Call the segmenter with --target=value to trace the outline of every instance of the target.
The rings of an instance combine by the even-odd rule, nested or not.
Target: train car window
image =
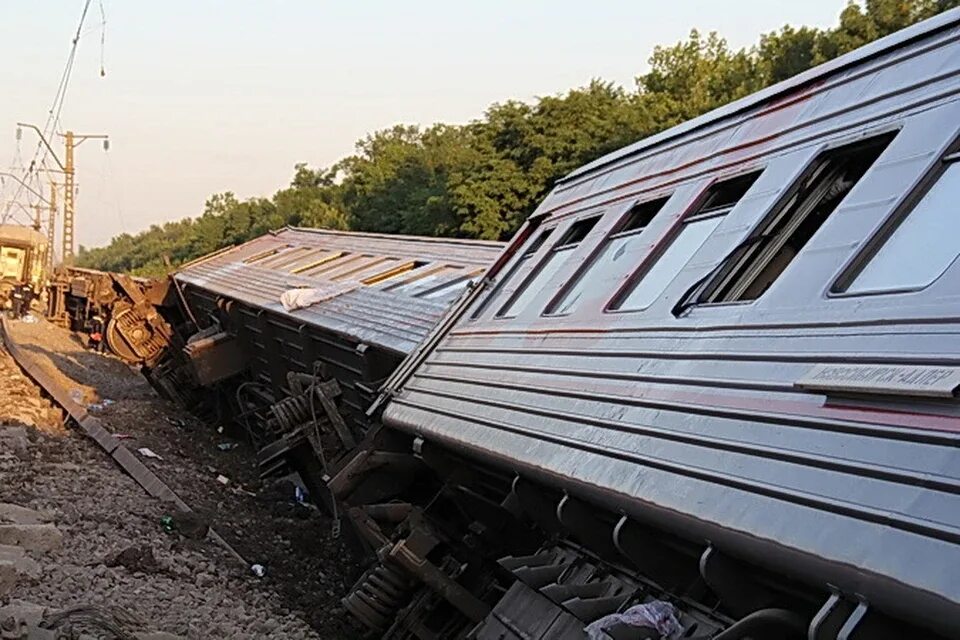
[[[956,222],[956,204],[960,199],[960,154],[954,154],[944,159],[937,178],[905,216],[896,221],[892,229],[879,237],[882,243],[840,291],[850,293],[871,293],[918,290],[927,286],[942,275],[960,254],[960,234]]]
[[[521,288],[498,313],[497,317],[514,317],[527,306],[553,277],[575,249],[599,220],[600,215],[574,222],[552,248],[548,256],[531,275]]]
[[[499,281],[496,287],[471,315],[472,320],[476,319],[493,303],[503,294],[506,289],[507,284],[511,282],[529,266],[530,260],[543,245],[553,232],[555,227],[551,227],[543,230],[534,236],[530,243],[517,258],[515,263]]]
[[[458,296],[472,283],[476,283],[484,271],[478,270],[438,286],[429,289],[421,293],[416,294],[416,297],[424,299],[442,302],[451,302]]]
[[[292,261],[294,261],[310,251],[310,247],[300,247],[288,246],[273,255],[257,260],[260,266],[267,267],[274,269],[278,269]]]
[[[397,292],[406,295],[417,296],[439,284],[459,275],[463,272],[463,267],[455,265],[435,265],[427,269],[421,269],[409,274],[398,280],[388,282],[381,288],[385,291]]]
[[[362,284],[369,286],[377,284],[397,277],[401,275],[408,274],[412,271],[422,268],[428,263],[424,261],[408,261],[382,272],[377,273],[362,280]]]
[[[561,315],[570,313],[574,310],[583,296],[590,288],[610,282],[619,282],[621,277],[625,276],[633,266],[630,262],[630,258],[634,253],[631,248],[638,245],[642,233],[668,200],[667,196],[636,204],[628,211],[590,264],[583,269],[560,299],[548,309],[548,313]]]
[[[678,233],[652,265],[635,281],[635,285],[611,305],[612,310],[631,311],[645,309],[663,292],[679,271],[693,256],[720,223],[749,189],[760,175],[758,171],[732,178],[716,183],[709,188],[698,206],[684,220]]]
[[[332,261],[347,255],[347,253],[342,251],[338,251],[336,252],[328,253],[318,258],[309,260],[305,263],[295,267],[290,272],[294,274],[300,274],[317,268]]]
[[[717,275],[696,299],[698,303],[717,303],[754,300],[761,296],[786,268],[870,168],[893,138],[892,133],[826,151],[815,161],[783,199],[749,237],[734,250],[718,268]]]
[[[272,248],[256,253],[250,256],[243,260],[244,263],[249,264],[255,263],[277,254],[282,249],[275,248]],[[282,248],[286,249],[287,247]]]
[[[539,249],[546,241],[552,233],[553,228],[545,230],[538,235],[530,245],[523,253],[521,257],[521,261],[527,259],[536,253]]]
[[[384,270],[392,269],[400,262],[399,258],[388,256],[368,256],[369,260],[349,268],[340,270],[335,273],[332,272],[328,274],[328,278],[333,281],[350,280],[362,280],[370,275],[375,275]]]
[[[339,270],[349,264],[357,261],[371,258],[372,256],[368,254],[355,254],[346,252],[341,255],[329,261],[325,261],[316,266],[302,272],[303,276],[316,277]]]

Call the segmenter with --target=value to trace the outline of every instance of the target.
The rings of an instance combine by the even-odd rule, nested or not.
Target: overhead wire
[[[45,123],[41,130],[46,137],[50,137],[57,130],[65,101],[66,94],[72,74],[77,51],[87,16],[92,0],[85,0],[79,21],[71,44],[70,51]],[[36,169],[38,164],[44,169],[48,169],[47,158],[49,151],[39,139],[32,158],[24,173],[23,182],[19,184],[11,201],[16,201],[22,193],[26,182],[32,178],[39,181]],[[102,19],[102,24],[105,30],[105,14],[103,13],[102,0],[99,0]],[[6,210],[3,215],[3,221],[7,220],[11,205]],[[102,51],[101,53],[101,68],[102,64]],[[101,43],[105,42],[102,36]]]

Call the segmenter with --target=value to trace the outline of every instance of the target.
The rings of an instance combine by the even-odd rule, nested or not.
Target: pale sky
[[[596,77],[631,87],[656,44],[673,44],[694,28],[719,31],[735,47],[755,43],[760,33],[790,25],[833,26],[846,0],[629,1],[481,1],[163,0],[102,0],[107,22],[104,53],[105,77],[100,78],[100,10],[93,0],[63,112],[63,125],[79,133],[109,133],[112,148],[105,153],[95,141],[78,148],[77,239],[86,246],[104,245],[115,233],[140,231],[152,224],[201,214],[207,196],[230,189],[240,197],[268,195],[289,183],[296,162],[325,167],[352,152],[356,141],[367,133],[399,123],[463,123],[481,116],[489,104],[514,98],[527,100],[584,85]],[[43,124],[54,96],[84,0],[0,0],[0,87],[0,169],[8,170],[16,155],[16,121]],[[37,138],[25,130],[20,151],[28,161]]]

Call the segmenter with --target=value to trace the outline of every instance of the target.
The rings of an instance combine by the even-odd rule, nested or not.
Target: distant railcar
[[[960,638],[960,217],[960,11],[955,9],[754,95],[618,151],[575,171],[557,184],[477,288],[464,298],[387,382],[381,401],[384,429],[329,484],[380,559],[344,601],[350,611],[386,638],[579,639],[598,618],[645,604],[594,638]],[[654,624],[646,613],[667,608],[677,620]]]
[[[83,334],[88,334],[95,329],[100,332],[109,351],[131,365],[153,366],[166,354],[172,330],[160,310],[170,306],[168,282],[164,279],[149,279],[79,267],[60,265],[49,278],[46,314],[49,320]]]
[[[48,246],[47,236],[30,227],[10,224],[0,224],[0,303],[6,308],[12,308],[16,302],[25,298],[29,298],[23,311],[28,311],[30,300],[38,300],[43,293],[45,284]]]
[[[173,346],[165,360],[148,371],[149,378],[162,393],[223,423],[232,422],[246,427],[260,450],[264,475],[284,471],[293,459],[302,461],[294,466],[308,475],[318,456],[327,463],[351,449],[366,434],[366,410],[381,383],[439,320],[451,303],[479,279],[503,247],[502,243],[287,228],[187,264],[172,275],[173,289],[179,301]],[[307,445],[318,424],[334,430]],[[288,294],[295,306],[285,307],[280,298]]]

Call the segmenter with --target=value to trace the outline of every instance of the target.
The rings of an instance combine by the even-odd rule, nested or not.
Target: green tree
[[[633,91],[597,79],[580,88],[526,102],[512,100],[490,106],[481,118],[464,125],[396,126],[371,134],[359,141],[353,154],[330,167],[315,169],[299,163],[289,185],[270,197],[239,200],[230,192],[212,195],[200,216],[154,226],[136,235],[120,234],[105,247],[80,250],[79,264],[114,271],[155,274],[216,249],[246,241],[271,229],[289,225],[393,233],[507,239],[536,208],[558,179],[573,169],[618,148],[795,75],[860,46],[960,4],[960,0],[867,0],[846,4],[834,29],[789,26],[761,36],[757,45],[733,51],[720,35],[692,30],[687,40],[653,49],[647,72],[638,76]]]

